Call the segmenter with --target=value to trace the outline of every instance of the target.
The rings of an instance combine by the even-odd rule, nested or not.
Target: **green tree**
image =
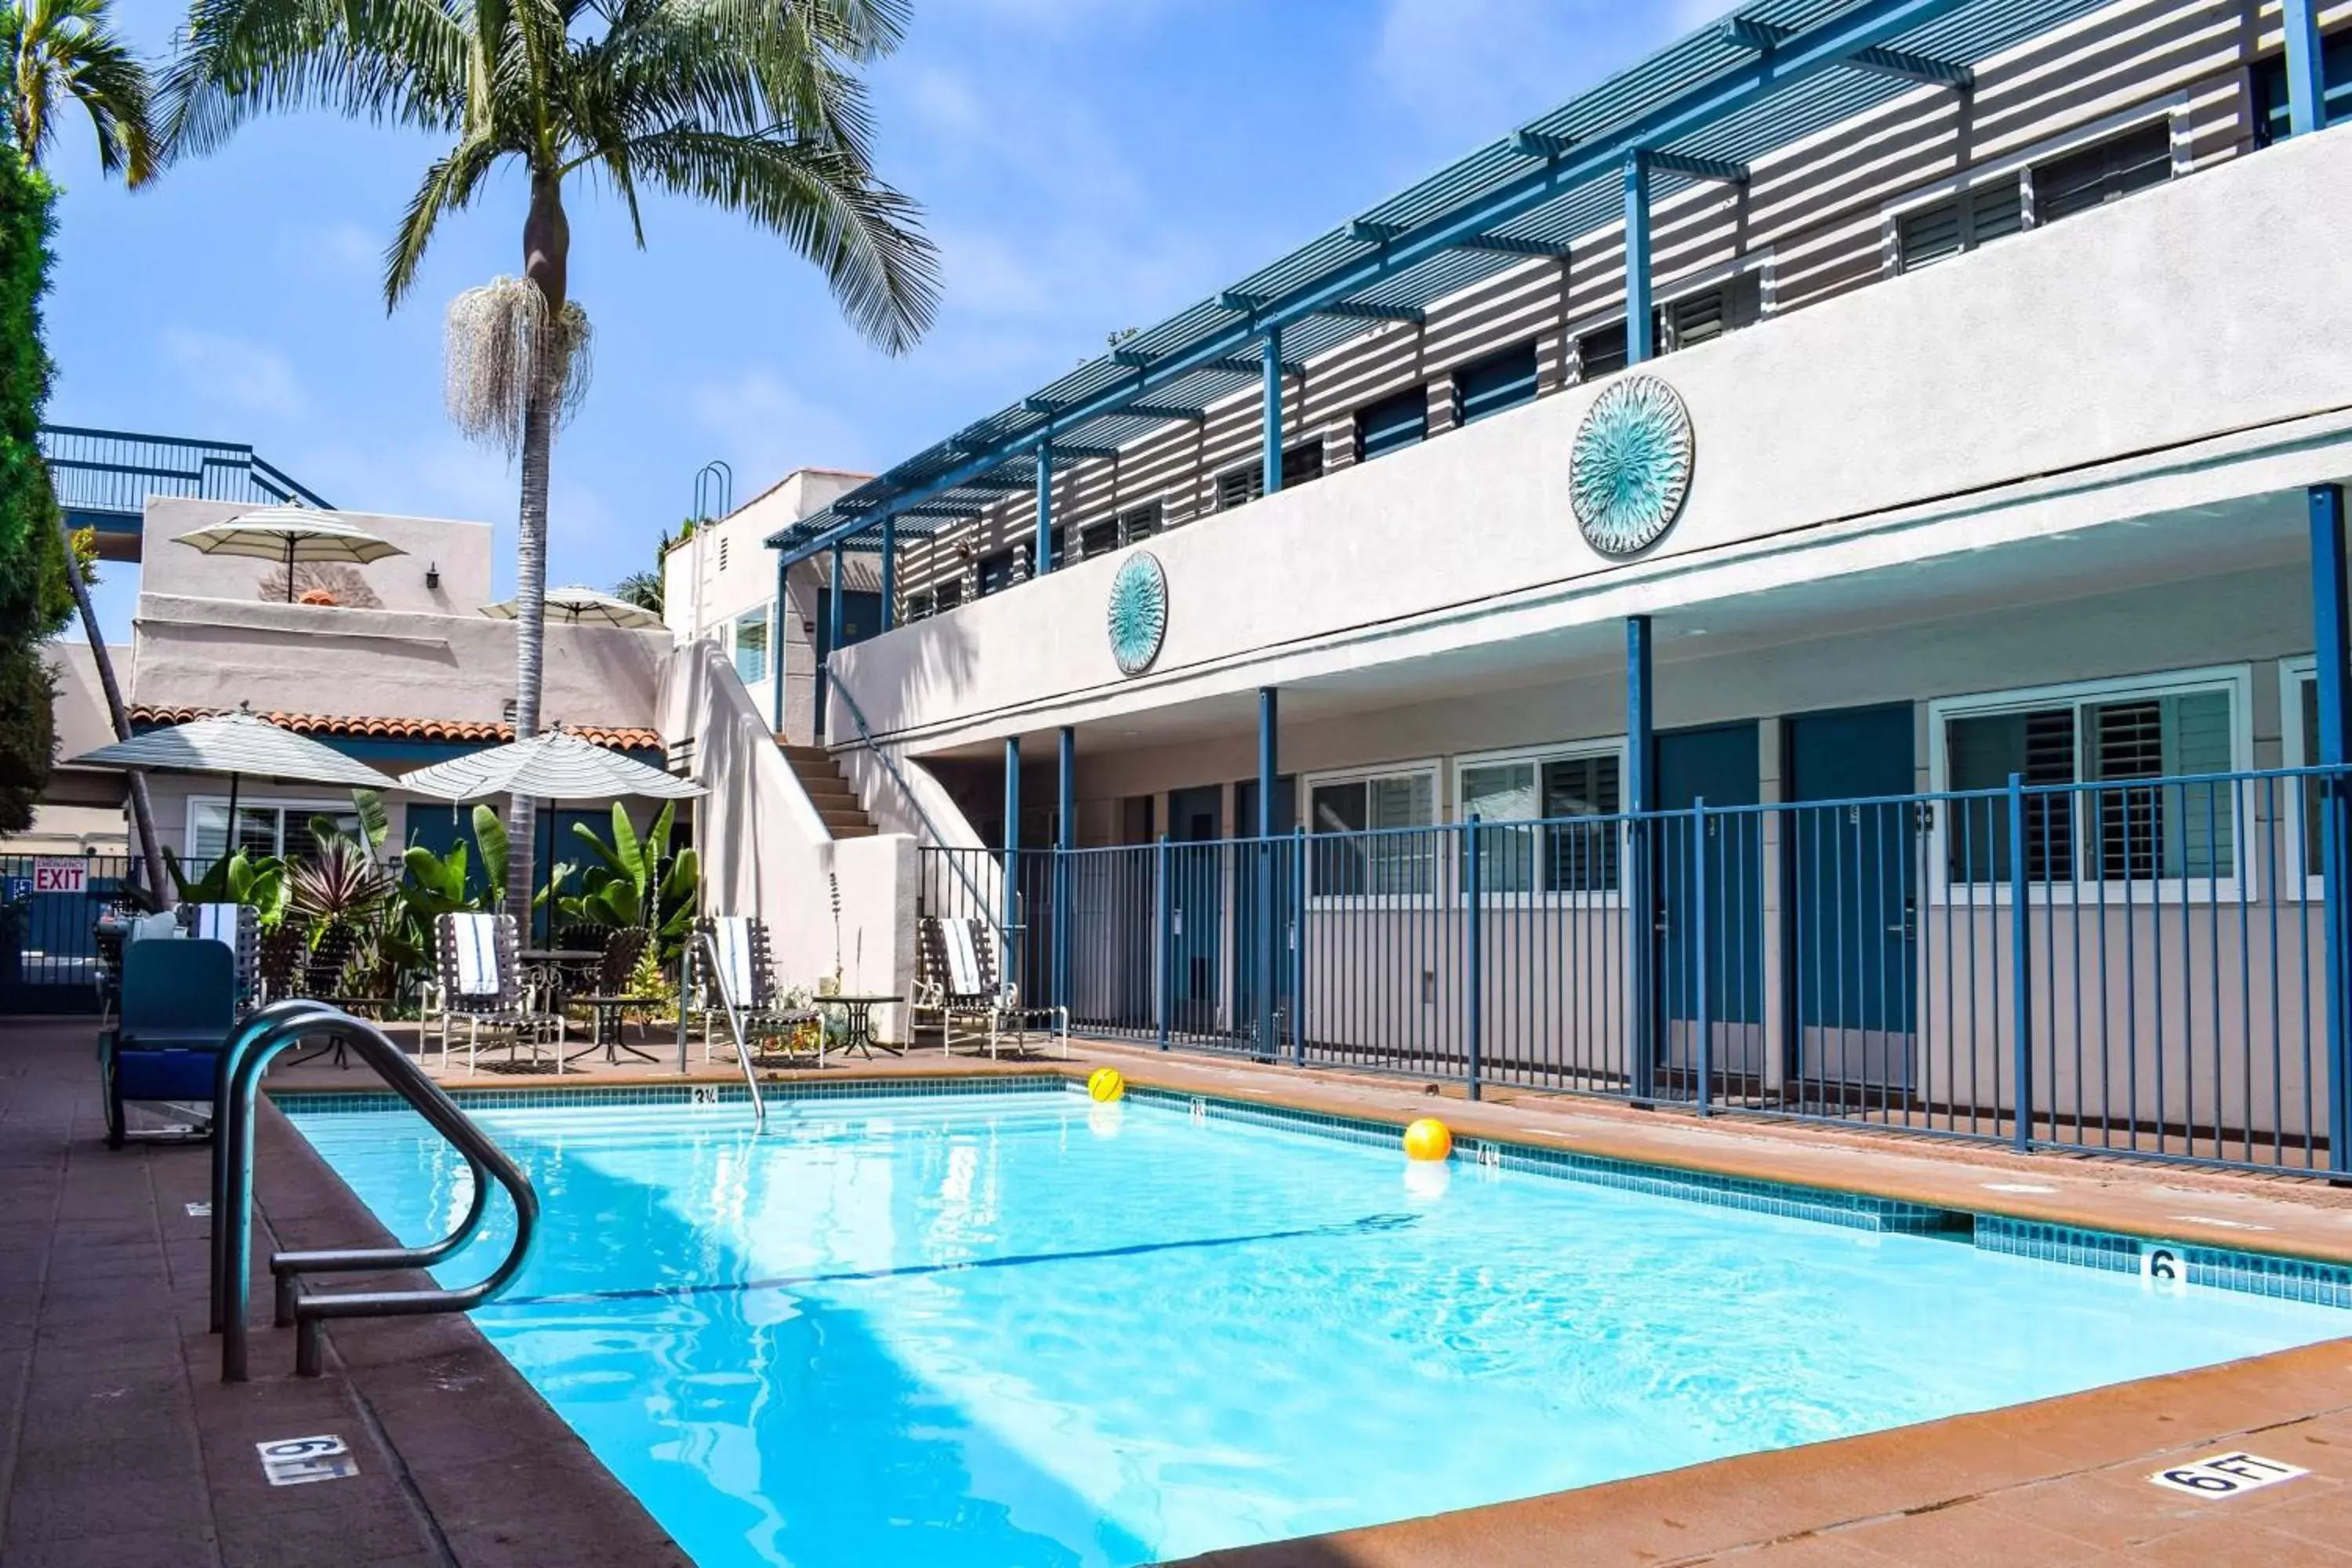
[[[72,100],[87,113],[96,132],[101,166],[108,174],[121,174],[134,188],[152,177],[155,166],[149,111],[149,79],[137,57],[113,34],[107,0],[17,0],[0,6],[0,45],[6,48],[10,76],[9,122],[15,143],[28,163],[38,168],[56,132],[55,114],[62,100]]]
[[[383,294],[389,310],[406,295],[442,219],[479,199],[501,164],[520,164],[529,191],[521,226],[521,273],[460,294],[447,312],[446,384],[451,416],[468,434],[520,457],[516,731],[534,735],[540,721],[549,481],[554,433],[585,392],[588,319],[571,295],[567,180],[598,179],[617,196],[642,247],[641,192],[656,191],[726,208],[772,231],[824,271],[850,322],[887,353],[908,349],[929,324],[936,294],[935,256],[910,201],[877,177],[863,69],[898,47],[908,16],[904,0],[193,0],[182,51],[163,79],[165,142],[174,154],[217,148],[247,116],[268,110],[319,107],[446,136],[448,146],[427,168],[387,251]],[[530,802],[515,801],[509,818],[508,904],[522,918],[532,889]]]

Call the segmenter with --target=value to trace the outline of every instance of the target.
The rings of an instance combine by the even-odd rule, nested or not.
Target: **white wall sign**
[[[33,890],[37,893],[79,893],[86,890],[87,863],[79,858],[61,858],[41,857],[34,860]]]
[[[2242,1452],[2230,1452],[2168,1468],[2147,1477],[2150,1483],[2210,1500],[2218,1500],[2310,1474],[2306,1469]]]

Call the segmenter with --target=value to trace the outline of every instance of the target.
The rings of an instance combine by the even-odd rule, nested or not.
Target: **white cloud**
[[[687,392],[688,409],[695,422],[711,437],[738,476],[737,504],[800,466],[856,468],[866,462],[871,443],[852,423],[833,407],[801,392],[768,368],[747,367],[728,376],[698,384]]]
[[[275,350],[246,339],[175,325],[163,330],[162,346],[164,356],[204,405],[219,405],[243,412],[286,419],[299,419],[310,412],[310,401],[289,359]]]

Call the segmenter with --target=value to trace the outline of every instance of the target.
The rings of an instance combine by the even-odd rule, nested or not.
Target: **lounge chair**
[[[971,918],[927,917],[919,923],[919,970],[909,1005],[910,1031],[927,1019],[936,1019],[940,1028],[943,1053],[950,1053],[962,1042],[978,1048],[983,1042],[992,1058],[1006,1048],[1025,1053],[1033,1020],[1042,1020],[1047,1040],[1059,1039],[1063,1055],[1069,1054],[1067,1009],[1057,1007],[1024,1007],[1016,984],[1000,979],[994,930],[985,921]]]
[[[712,1059],[712,1033],[715,1021],[725,1016],[746,1055],[759,1056],[761,1040],[783,1039],[788,1054],[799,1049],[791,1043],[804,1031],[814,1038],[814,1063],[823,1067],[824,1042],[820,1016],[814,1008],[788,1006],[774,980],[772,953],[764,924],[753,917],[724,916],[702,921],[697,931],[703,984],[703,1027],[706,1063]]]
[[[142,1137],[210,1135],[220,1047],[237,1023],[236,952],[226,942],[202,939],[163,940],[152,937],[125,943],[118,1020],[115,1028],[100,1037],[100,1057],[108,1145],[118,1149],[130,1136],[124,1110],[129,1102],[167,1102],[189,1115],[190,1126]]]
[[[452,1028],[460,1022],[467,1026],[469,1077],[478,1070],[478,1049],[485,1029],[491,1033],[493,1044],[505,1043],[510,1063],[518,1047],[528,1044],[535,1066],[541,1045],[553,1038],[556,1071],[562,1071],[565,1023],[560,1014],[540,1010],[534,993],[524,984],[515,919],[511,915],[458,912],[442,914],[436,921],[437,1010],[443,1066],[450,1061]]]

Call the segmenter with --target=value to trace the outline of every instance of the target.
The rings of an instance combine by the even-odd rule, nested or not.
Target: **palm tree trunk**
[[[70,526],[62,510],[58,513],[58,526],[65,560],[65,569],[89,644],[112,728],[119,742],[131,738],[127,710],[74,549]],[[135,834],[141,847],[147,885],[162,909],[170,909],[174,901],[174,886],[168,879],[154,829],[152,804],[143,771],[131,770],[127,774]]]
[[[518,542],[516,740],[526,740],[538,733],[542,690],[547,522],[552,440],[566,352],[561,326],[568,274],[568,226],[556,177],[534,171],[530,204],[523,233],[524,273],[540,289],[544,301],[544,329],[533,336],[535,349],[555,348],[531,367],[531,387],[525,406],[520,456],[521,478]],[[524,933],[530,931],[534,866],[535,802],[517,796],[509,805],[508,905]]]

